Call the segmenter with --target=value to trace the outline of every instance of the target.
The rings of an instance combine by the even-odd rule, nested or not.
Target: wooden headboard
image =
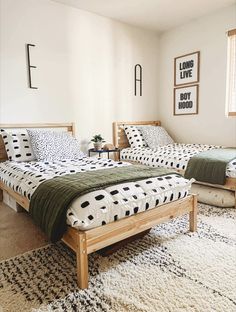
[[[130,146],[125,132],[123,128],[126,125],[145,125],[160,126],[162,122],[158,121],[134,121],[132,122],[113,122],[113,143],[115,146],[116,147],[121,149],[126,148]]]
[[[1,128],[6,129],[27,129],[25,128],[44,129],[50,128],[52,129],[59,128],[64,129],[68,132],[71,132],[74,137],[75,133],[75,124],[73,123],[35,123],[31,123],[29,124],[0,124],[0,130]],[[0,162],[6,161],[8,159],[3,140],[1,134],[0,136]]]

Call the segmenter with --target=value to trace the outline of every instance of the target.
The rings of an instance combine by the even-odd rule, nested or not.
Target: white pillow
[[[5,146],[9,161],[15,161],[20,162],[36,160],[30,141],[30,139],[26,130],[22,130],[19,132],[10,132],[3,129],[2,130],[1,128],[0,133],[2,136]]]
[[[78,142],[70,133],[66,132],[61,132],[49,130],[37,130],[27,129],[30,138],[34,153],[38,161],[51,161],[69,159],[76,159],[81,158],[86,155],[80,151],[80,147]]]
[[[143,137],[143,135],[138,128],[139,127],[133,126],[124,126],[124,129],[126,134],[131,148],[143,147],[147,147],[147,143],[145,141]]]
[[[141,132],[143,135],[143,137],[147,144],[149,148],[154,149],[160,146],[163,146],[168,144],[172,144],[174,143],[173,139],[172,139],[164,128],[160,126],[139,126],[139,128]]]

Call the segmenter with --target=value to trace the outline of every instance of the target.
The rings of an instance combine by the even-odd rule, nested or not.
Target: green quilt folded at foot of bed
[[[187,168],[185,172],[185,178],[189,179],[192,178],[196,179],[197,181],[209,183],[214,184],[224,185],[226,181],[226,169],[229,162],[236,158],[236,148],[217,148],[219,149],[214,149],[199,153],[199,154],[191,158],[188,163]]]
[[[73,174],[58,177],[45,181],[38,186],[31,198],[29,212],[38,226],[46,233],[50,240],[54,242],[60,239],[66,230],[66,213],[72,202],[75,199],[90,192],[105,188],[109,186],[129,182],[134,182],[136,181],[168,174],[176,174],[178,173],[166,169],[149,167],[140,165],[134,165],[109,169],[105,169]]]

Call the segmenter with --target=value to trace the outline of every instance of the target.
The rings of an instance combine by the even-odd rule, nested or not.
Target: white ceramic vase
[[[101,150],[102,148],[102,142],[94,142],[94,149],[97,150]]]

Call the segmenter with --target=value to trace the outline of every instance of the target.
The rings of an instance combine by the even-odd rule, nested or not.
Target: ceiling
[[[75,7],[117,20],[126,23],[159,32],[162,32],[186,23],[192,20],[211,13],[225,7],[236,3],[236,0],[54,0],[54,1]]]

